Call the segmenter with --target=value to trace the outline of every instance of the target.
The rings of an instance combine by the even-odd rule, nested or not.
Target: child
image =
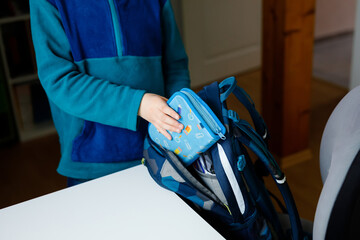
[[[179,115],[166,104],[166,97],[184,87],[189,87],[188,61],[174,18],[170,0],[30,0],[30,10],[32,33],[38,68],[38,75],[49,100],[54,123],[58,133],[61,146],[61,159],[57,171],[74,182],[81,182],[99,177],[137,165],[142,157],[144,137],[147,130],[147,121],[153,123],[160,132],[170,139],[167,130],[180,132],[183,127],[178,121]]]

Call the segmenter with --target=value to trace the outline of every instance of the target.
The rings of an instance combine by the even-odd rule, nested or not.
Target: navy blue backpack
[[[190,166],[185,166],[174,152],[168,151],[147,137],[144,151],[145,163],[153,179],[161,186],[176,193],[220,233],[227,239],[290,239],[297,240],[307,238],[303,232],[295,203],[283,173],[269,151],[266,143],[268,136],[267,128],[262,118],[256,110],[251,99],[242,88],[238,87],[233,76],[219,83],[216,82],[203,88],[198,95],[212,110],[225,126],[227,130],[224,138],[216,142],[212,147],[202,154],[196,162]],[[266,189],[262,178],[255,168],[255,159],[251,160],[248,150],[252,151],[258,158],[258,164],[263,165],[275,181],[283,197],[291,226],[291,230],[287,231],[281,226],[278,215]],[[232,92],[239,101],[248,111],[253,121],[254,128],[246,121],[240,118],[237,112],[227,109],[226,100]]]

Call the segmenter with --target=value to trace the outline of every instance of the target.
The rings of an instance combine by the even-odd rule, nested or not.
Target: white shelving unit
[[[24,97],[24,96],[19,95],[17,91],[19,87],[30,86],[38,81],[38,77],[34,66],[33,72],[23,71],[22,69],[18,69],[18,74],[14,75],[11,70],[11,62],[9,62],[9,50],[6,41],[5,43],[6,34],[4,30],[8,25],[19,23],[24,23],[24,29],[17,29],[11,31],[22,31],[26,30],[26,22],[29,22],[30,18],[30,14],[22,14],[17,16],[5,17],[0,18],[0,45],[1,63],[2,63],[9,90],[12,106],[14,112],[17,129],[20,141],[25,141],[56,132],[53,124],[51,118],[47,121],[42,121],[37,123],[33,121],[31,114],[32,108],[29,96],[27,96],[29,102],[23,104],[24,99],[20,99]],[[30,34],[26,33],[27,39],[30,38]],[[24,54],[20,52],[20,58]],[[34,65],[33,61],[28,63]],[[29,49],[33,46],[28,45]],[[31,54],[31,50],[27,53]],[[26,117],[25,113],[29,113]]]

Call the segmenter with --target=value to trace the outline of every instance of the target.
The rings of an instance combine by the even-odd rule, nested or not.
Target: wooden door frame
[[[282,159],[299,154],[305,157],[304,152],[308,153],[310,108],[313,48],[314,36],[315,6],[315,0],[304,0],[300,1],[286,0],[263,0],[262,59],[262,113],[268,125],[271,136],[270,149],[273,153]],[[296,161],[290,157],[291,161]]]

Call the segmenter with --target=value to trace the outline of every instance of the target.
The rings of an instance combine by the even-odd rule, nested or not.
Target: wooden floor
[[[65,188],[66,184],[66,179],[56,173],[56,168],[60,157],[58,139],[56,135],[52,135],[43,138],[20,144],[16,144],[11,146],[0,148],[0,157],[1,161],[0,170],[0,208],[2,208],[36,197]],[[312,111],[311,115],[310,144],[314,159],[289,168],[284,170],[291,188],[300,213],[301,217],[312,220],[314,216],[317,202],[322,186],[320,175],[318,159],[320,142],[323,130],[327,120],[335,106],[346,93],[345,90],[315,79],[312,84]],[[252,97],[259,110],[260,109],[267,106],[260,106],[260,88],[261,84],[259,71],[255,71],[237,76],[238,82]],[[266,179],[270,189],[275,189],[275,186],[270,179]],[[238,105],[234,104],[233,98],[229,106],[238,110]]]
[[[8,206],[27,200],[58,190],[62,189],[66,187],[66,179],[55,172],[60,158],[60,153],[58,139],[57,135],[50,135],[50,136],[5,148],[0,149],[0,157],[1,161],[0,170],[0,208]]]

